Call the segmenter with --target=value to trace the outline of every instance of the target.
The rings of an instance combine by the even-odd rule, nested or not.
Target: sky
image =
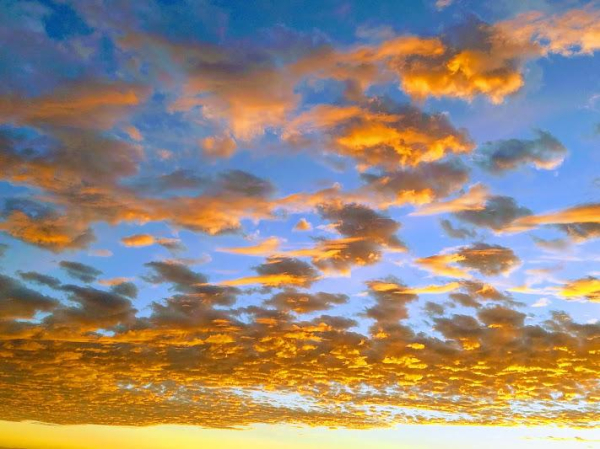
[[[598,447],[600,440],[600,156],[600,2],[571,0],[273,1],[130,0],[7,0],[0,2],[0,449],[63,449],[196,447],[363,448]]]

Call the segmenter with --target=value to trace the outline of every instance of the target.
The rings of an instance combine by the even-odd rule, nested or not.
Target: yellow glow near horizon
[[[438,449],[442,441],[445,449],[465,449],[474,448],[499,449],[511,445],[513,449],[537,447],[559,448],[563,449],[600,447],[600,430],[590,429],[578,430],[563,428],[409,425],[390,428],[363,430],[331,429],[323,427],[312,428],[282,425],[260,425],[246,429],[209,429],[192,426],[168,425],[141,427],[86,425],[56,425],[32,422],[14,422],[0,421],[0,448],[29,449],[168,449],[176,448],[187,449],[232,449],[236,448],[253,449],[298,449],[326,447],[332,449],[374,448],[379,449]]]

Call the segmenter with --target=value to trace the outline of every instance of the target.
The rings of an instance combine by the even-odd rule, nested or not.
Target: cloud
[[[372,197],[372,202],[380,207],[400,206],[406,204],[423,205],[444,198],[460,189],[469,180],[469,172],[466,166],[457,160],[422,164],[415,168],[388,172],[378,174],[366,173],[362,175],[366,184],[360,192],[368,199]]]
[[[108,83],[88,81],[61,87],[48,95],[34,98],[0,97],[0,121],[7,123],[25,124],[40,127],[46,126],[101,130],[110,129],[121,120],[136,106],[143,102],[149,93],[147,89],[138,85],[122,83]]]
[[[293,229],[295,231],[308,231],[312,229],[312,225],[304,218],[301,218],[296,224]]]
[[[219,285],[232,286],[236,286],[256,284],[261,284],[267,287],[287,287],[285,286],[310,287],[318,278],[318,273],[312,266],[298,259],[286,257],[271,257],[264,263],[253,268],[257,272],[257,276],[249,276],[237,279],[224,281]]]
[[[0,229],[13,237],[54,252],[58,252],[68,249],[77,249],[86,247],[96,239],[87,224],[70,220],[66,215],[60,215],[54,211],[48,211],[41,215],[32,216],[23,210],[14,209],[5,214],[5,219],[0,222]]]
[[[46,275],[36,272],[31,271],[25,272],[19,271],[18,274],[20,278],[28,282],[32,282],[41,285],[56,289],[61,286],[60,280],[52,276]]]
[[[579,279],[567,283],[560,289],[559,294],[561,296],[568,299],[584,298],[592,302],[600,302],[600,280],[592,276]]]
[[[579,9],[572,9],[556,14],[549,14],[537,11],[526,12],[514,18],[496,25],[522,39],[530,39],[540,45],[545,54],[559,54],[563,56],[589,55],[600,49],[600,40],[597,25],[600,18],[600,12],[591,4]]]
[[[466,193],[454,199],[443,202],[434,202],[421,206],[414,212],[410,214],[418,216],[427,215],[431,215],[451,212],[455,213],[461,211],[480,210],[485,208],[485,205],[489,196],[488,189],[480,183],[470,187]]]
[[[328,148],[337,154],[355,159],[362,168],[381,166],[388,168],[414,167],[424,162],[434,162],[449,154],[469,153],[474,146],[465,131],[455,129],[443,114],[427,114],[410,105],[398,105],[387,99],[372,99],[364,107],[320,105],[302,114],[289,124],[282,138],[291,141],[320,136],[324,136]]]
[[[102,271],[88,265],[82,263],[69,261],[61,261],[59,264],[61,268],[65,270],[68,275],[83,282],[88,283],[94,282],[101,273],[102,275]]]
[[[89,287],[81,287],[73,285],[65,285],[61,289],[68,294],[69,300],[78,305],[74,306],[63,306],[56,308],[52,314],[43,320],[55,332],[70,329],[74,331],[79,330],[83,332],[88,331],[94,331],[98,329],[109,329],[117,325],[133,322],[137,310],[133,308],[129,299],[117,293],[104,291]]]
[[[322,270],[327,271],[348,272],[354,265],[371,265],[379,261],[383,251],[405,251],[406,247],[396,235],[401,226],[398,222],[365,206],[354,204],[346,204],[342,205],[321,205],[318,210],[321,216],[331,222],[332,229],[342,235],[342,239],[323,239],[318,241],[313,257],[313,263]]]
[[[550,133],[540,130],[536,130],[537,138],[530,140],[521,140],[517,139],[503,140],[487,143],[480,149],[478,163],[485,169],[493,173],[500,173],[515,169],[522,165],[529,164],[534,166],[538,169],[551,170],[556,168],[561,165],[568,152],[566,148],[554,137]]]
[[[537,308],[548,307],[546,306],[550,305],[550,300],[547,298],[540,298],[540,299],[535,302],[535,303],[530,306],[532,307]]]
[[[321,292],[315,293],[305,293],[294,290],[286,290],[275,295],[265,302],[265,304],[273,306],[280,310],[289,310],[301,314],[324,310],[328,309],[335,305],[347,303],[348,296],[343,294],[334,294]]]
[[[529,215],[517,218],[509,223],[504,227],[503,232],[512,233],[521,232],[536,228],[542,225],[556,225],[589,224],[594,224],[600,221],[600,204],[593,203],[590,203],[544,214],[533,215]]]
[[[600,238],[600,223],[594,222],[586,222],[582,223],[573,223],[556,225],[559,229],[566,233],[571,240],[577,243],[580,243],[590,239]]]
[[[148,234],[135,234],[121,239],[121,244],[127,247],[144,247],[153,245],[158,244],[170,250],[175,251],[183,250],[185,247],[181,243],[180,239],[168,238],[158,238]]]
[[[16,280],[8,276],[0,274],[0,320],[9,319],[28,319],[33,318],[38,311],[48,312],[58,306],[58,300],[48,297],[26,287]]]
[[[483,243],[476,243],[469,246],[460,247],[452,252],[416,259],[415,263],[419,266],[437,275],[470,279],[471,276],[470,271],[475,270],[486,276],[504,274],[508,273],[520,264],[520,260],[511,249],[498,245],[491,245]],[[466,270],[455,266],[458,265],[466,268]]]
[[[230,158],[235,152],[237,148],[237,144],[233,138],[227,135],[221,136],[212,136],[202,139],[201,146],[205,155],[211,158]]]
[[[474,210],[464,210],[456,212],[454,215],[457,219],[481,228],[487,228],[497,232],[501,231],[513,222],[521,217],[526,217],[531,215],[531,211],[524,207],[519,206],[513,198],[505,196],[492,196],[487,199],[482,208]]]
[[[253,256],[268,256],[276,253],[281,244],[281,240],[276,237],[271,237],[266,239],[265,239],[255,245],[243,247],[217,248],[217,251],[234,254]]]
[[[469,238],[476,238],[476,231],[464,228],[456,227],[447,219],[443,219],[439,221],[442,227],[442,228],[447,235],[452,238],[464,239]]]

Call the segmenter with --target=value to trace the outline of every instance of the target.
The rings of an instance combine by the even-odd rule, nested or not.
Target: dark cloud
[[[239,290],[231,287],[209,284],[207,277],[200,273],[196,273],[181,263],[163,262],[154,261],[144,264],[155,272],[143,278],[152,283],[170,283],[172,286],[172,290],[182,293],[178,298],[188,298],[199,303],[210,305],[216,304],[221,305],[231,305],[236,301]]]
[[[63,306],[54,310],[53,314],[43,320],[51,329],[72,328],[78,328],[85,330],[109,329],[119,324],[133,322],[137,310],[133,308],[130,300],[116,293],[104,291],[89,287],[81,287],[73,285],[65,285],[61,288],[68,295],[68,299],[78,305],[71,307]]]
[[[134,299],[137,298],[138,292],[138,288],[134,283],[130,282],[122,282],[111,287],[111,291],[119,295]]]
[[[348,296],[343,294],[336,294],[321,292],[314,293],[302,292],[295,290],[286,290],[276,294],[264,303],[273,306],[281,310],[290,310],[299,313],[308,313],[328,309],[335,305],[342,304],[348,301]]]
[[[469,178],[469,169],[457,159],[451,161],[428,163],[424,163],[414,168],[395,171],[391,171],[376,175],[367,173],[361,176],[367,183],[367,189],[382,196],[380,202],[385,205],[412,203],[416,204],[427,203],[446,197],[462,188]]]
[[[60,267],[66,271],[68,275],[83,282],[88,283],[94,282],[103,272],[91,266],[86,265],[82,263],[69,261],[61,261],[59,264]]]
[[[500,231],[507,225],[518,218],[526,216],[532,213],[529,209],[519,206],[513,198],[505,196],[493,196],[485,203],[485,208],[478,210],[466,210],[455,213],[454,216],[460,220],[476,226],[490,229],[496,231]]]
[[[274,257],[268,259],[266,263],[256,266],[255,269],[259,276],[264,278],[268,281],[265,285],[271,285],[275,286],[282,285],[296,285],[300,287],[310,287],[318,278],[318,272],[311,266],[307,263],[301,260],[293,258],[282,258]]]
[[[44,285],[55,289],[60,288],[61,284],[60,280],[54,277],[35,272],[29,271],[31,272],[23,272],[19,271],[18,273],[21,278],[26,281],[33,282],[40,285]]]
[[[33,318],[37,311],[49,312],[59,305],[58,300],[48,297],[26,287],[16,280],[8,276],[0,274],[0,320],[5,319],[28,319]]]
[[[218,185],[226,192],[252,197],[264,197],[268,196],[274,192],[274,186],[268,181],[241,170],[230,170],[220,175],[218,181]]]
[[[453,226],[449,220],[445,219],[441,219],[440,224],[447,235],[452,238],[462,239],[471,238],[475,238],[477,235],[475,231],[470,229],[458,227]]]
[[[511,249],[500,245],[491,245],[483,243],[477,243],[470,246],[461,248],[457,253],[461,258],[456,261],[459,265],[473,269],[484,275],[496,275],[506,273],[520,264],[520,260]]]
[[[378,328],[385,328],[391,326],[397,325],[400,320],[405,320],[408,316],[407,304],[418,299],[417,294],[406,293],[406,286],[394,277],[378,281],[372,281],[368,283],[369,290],[369,294],[375,301],[375,305],[366,310],[365,316],[374,319]]]
[[[486,143],[481,149],[479,163],[482,167],[491,172],[496,173],[500,173],[515,169],[522,165],[529,164],[533,165],[539,169],[553,169],[560,165],[566,156],[567,150],[558,140],[549,133],[544,131],[536,130],[537,138],[530,140],[509,139]]]
[[[134,183],[133,187],[141,193],[145,194],[160,195],[174,191],[187,190],[197,190],[205,187],[210,183],[207,177],[200,176],[191,170],[183,169],[178,169],[168,174],[150,178],[144,178]]]
[[[354,204],[347,204],[343,205],[323,205],[318,208],[320,215],[331,223],[332,228],[342,235],[343,239],[323,239],[319,241],[313,263],[322,270],[332,269],[336,271],[346,271],[355,265],[370,265],[379,261],[384,250],[405,251],[406,247],[396,235],[402,225],[391,218],[362,205]]]

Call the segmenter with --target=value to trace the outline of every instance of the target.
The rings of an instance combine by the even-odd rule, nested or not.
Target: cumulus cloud
[[[288,286],[309,287],[318,279],[318,272],[309,264],[301,260],[293,258],[275,256],[270,258],[264,263],[253,268],[257,272],[257,276],[250,276],[221,282],[220,285],[235,286],[257,284],[261,284],[267,287],[284,287]]]
[[[330,150],[340,155],[354,158],[360,166],[365,168],[374,166],[395,167],[417,166],[419,163],[436,161],[448,154],[470,153],[474,146],[465,131],[455,129],[444,115],[440,114],[429,115],[410,105],[398,105],[387,99],[372,99],[364,107],[323,105],[318,106],[301,115],[289,124],[283,138],[289,140],[310,139],[311,135],[324,135]]]
[[[530,164],[539,169],[551,170],[556,168],[561,165],[567,154],[567,149],[553,136],[548,131],[537,130],[537,138],[530,140],[511,139],[485,143],[480,150],[478,162],[485,169],[493,173],[500,173],[515,169],[522,165]]]
[[[296,290],[286,290],[276,294],[264,303],[273,306],[281,310],[290,310],[296,313],[309,313],[328,309],[335,305],[347,303],[348,296],[343,294],[335,294],[322,292],[312,293],[301,292]]]
[[[15,279],[5,275],[0,275],[0,320],[7,319],[26,319],[33,318],[38,311],[48,312],[58,306],[59,302],[55,299],[48,297],[28,288]]]
[[[293,229],[295,230],[293,231],[308,231],[312,229],[312,225],[305,218],[301,218],[296,224]]]
[[[570,299],[584,298],[592,302],[600,302],[600,280],[592,276],[588,276],[590,277],[578,279],[567,283],[559,290],[559,295],[565,298]]]
[[[478,209],[457,211],[454,215],[457,219],[478,227],[490,229],[497,232],[502,231],[508,225],[521,217],[526,217],[532,213],[529,209],[519,206],[512,197],[500,196],[491,196],[484,203],[482,207]]]
[[[474,270],[486,276],[505,274],[511,271],[520,265],[520,260],[511,249],[500,245],[491,245],[483,243],[476,243],[469,246],[464,246],[449,252],[423,258],[419,258],[415,260],[416,264],[426,270],[438,275],[451,277],[466,278],[471,278],[470,270]]]

